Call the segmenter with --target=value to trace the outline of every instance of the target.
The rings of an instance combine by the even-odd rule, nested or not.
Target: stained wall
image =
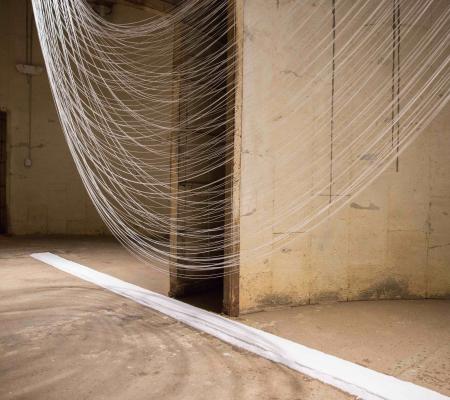
[[[76,169],[64,137],[53,101],[45,68],[43,73],[32,78],[31,103],[31,156],[32,164],[29,168],[24,164],[28,154],[28,143],[29,103],[27,77],[16,70],[16,64],[26,64],[26,0],[1,0],[0,8],[0,108],[7,113],[7,161],[8,165],[7,186],[8,232],[14,234],[109,234],[109,230],[102,221],[89,198]],[[114,5],[112,14],[107,17],[111,22],[126,22],[135,21],[165,11],[164,7],[170,9],[171,5],[157,0],[152,0],[157,11],[148,6],[141,6],[131,3],[122,3]],[[40,48],[36,31],[33,23],[33,33],[32,64],[44,67],[44,62]]]
[[[399,171],[394,163],[363,192],[351,199],[343,209],[309,232],[295,229],[293,221],[301,221],[309,210],[290,213],[289,218],[284,217],[289,206],[298,203],[307,189],[324,177],[317,171],[301,180],[296,180],[297,172],[304,169],[320,155],[317,149],[330,140],[330,129],[323,126],[322,121],[331,119],[330,105],[332,88],[332,47],[313,49],[321,37],[329,44],[332,39],[331,2],[275,0],[247,0],[243,2],[244,16],[241,177],[240,198],[240,311],[244,312],[282,304],[304,304],[331,301],[407,298],[450,297],[450,111],[448,105],[414,142],[399,157]],[[378,69],[363,93],[358,94],[350,101],[344,96],[336,98],[335,109],[343,110],[335,116],[335,132],[342,132],[351,117],[351,106],[364,98],[377,96],[372,112],[377,113],[390,103],[392,94],[390,84],[378,85],[382,81],[390,81],[392,72],[392,57],[374,51],[367,60],[357,59],[357,52],[350,67],[335,70],[335,91],[346,81],[355,77],[359,62],[368,62]],[[358,168],[373,161],[371,154],[353,154],[354,165],[347,171],[348,164],[336,162],[334,172],[345,177],[328,192],[318,193],[311,207],[318,209],[333,196],[340,196],[345,183]],[[379,35],[392,35],[392,18],[382,24],[369,18],[372,10],[368,9],[365,14],[354,17],[355,26],[364,21],[363,32],[375,31]],[[439,15],[444,3],[437,2],[410,32],[419,40]],[[336,0],[336,23],[338,28],[354,1]],[[335,139],[335,152],[340,152],[362,127],[353,127],[354,131]],[[391,121],[391,109],[387,108],[377,129],[385,129]],[[315,28],[289,40],[304,22]],[[301,89],[319,74],[317,87],[304,93]],[[335,51],[342,49],[350,33],[337,37]],[[289,106],[289,100],[301,93],[297,100],[305,105],[298,109]],[[300,141],[314,131],[319,131],[315,142]],[[404,2],[403,14],[414,5],[416,0]],[[272,249],[263,245],[278,240],[282,242]],[[250,250],[259,247],[257,258]]]
[[[78,175],[71,157],[61,129],[45,71],[41,74],[32,78],[31,107],[31,167],[27,167],[23,164],[28,156],[28,124],[29,118],[27,77],[16,70],[16,64],[26,64],[26,1],[5,0],[0,3],[0,35],[2,44],[0,48],[0,107],[7,112],[7,157],[8,167],[7,184],[8,232],[12,234],[104,234],[107,230],[90,201]],[[33,64],[43,67],[44,63],[35,29],[33,35]]]

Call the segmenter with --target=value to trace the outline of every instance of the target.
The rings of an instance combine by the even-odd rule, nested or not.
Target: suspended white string
[[[338,211],[390,166],[447,103],[449,95],[449,32],[450,4],[444,5],[437,17],[430,19],[431,10],[441,4],[436,0],[415,1],[395,0],[338,0],[333,11],[331,1],[321,0],[314,7],[303,1],[288,2],[280,16],[273,12],[271,22],[282,29],[276,48],[267,48],[259,36],[259,21],[253,18],[251,27],[257,44],[248,41],[244,56],[267,60],[279,50],[289,58],[273,61],[274,67],[263,74],[240,57],[233,39],[236,28],[230,16],[232,2],[213,0],[186,0],[166,15],[155,15],[143,20],[124,24],[102,19],[82,0],[33,0],[36,23],[53,95],[67,142],[82,180],[97,210],[111,231],[123,245],[154,268],[186,277],[207,278],[229,274],[243,257],[261,261],[291,238],[289,232],[309,231]],[[238,236],[226,233],[233,230],[232,182],[240,172],[232,170],[234,151],[234,114],[231,110],[237,83],[235,74],[244,62],[244,82],[262,76],[267,83],[276,72],[277,86],[261,98],[244,91],[245,115],[262,115],[253,131],[243,130],[260,142],[263,154],[249,154],[250,158],[264,169],[264,160],[289,174],[276,174],[273,188],[267,188],[265,179],[242,176],[243,202],[247,193],[256,193],[256,201],[263,205],[274,200],[276,187],[297,188],[298,196],[288,196],[276,206],[275,221],[268,218],[254,226],[262,240],[237,252]],[[390,76],[393,55],[401,45],[399,72],[402,89],[395,92],[395,76]],[[330,74],[334,74],[333,111],[330,115]],[[392,28],[392,18],[402,9],[399,24]],[[418,27],[430,20],[429,26],[417,37]],[[361,156],[371,154],[370,162],[361,163]],[[393,132],[400,127],[394,144]],[[243,153],[249,139],[244,136]],[[330,138],[330,122],[334,130]]]

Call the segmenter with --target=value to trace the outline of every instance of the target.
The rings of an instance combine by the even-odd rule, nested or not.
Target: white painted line
[[[30,256],[58,269],[104,288],[171,317],[196,329],[207,333],[224,341],[300,372],[365,400],[439,400],[450,399],[446,396],[425,388],[367,368],[307,347],[246,325],[153,292],[97,271],[50,253],[37,253]]]

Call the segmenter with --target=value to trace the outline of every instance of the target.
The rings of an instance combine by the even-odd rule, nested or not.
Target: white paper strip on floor
[[[224,341],[300,372],[365,400],[439,400],[450,399],[446,396],[420,386],[392,377],[279,337],[235,321],[153,292],[97,271],[50,253],[38,253],[30,255],[36,259],[77,277],[97,285],[171,317],[194,328],[207,333]]]

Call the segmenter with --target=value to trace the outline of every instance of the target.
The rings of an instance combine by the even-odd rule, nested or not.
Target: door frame
[[[229,0],[228,24],[234,28],[229,30],[228,43],[235,42],[235,48],[230,50],[229,57],[229,63],[230,73],[228,74],[230,85],[234,84],[234,90],[230,91],[228,102],[228,120],[231,126],[226,130],[230,133],[228,139],[233,145],[229,147],[233,153],[228,159],[233,160],[226,167],[227,180],[226,184],[227,192],[231,193],[231,212],[226,216],[225,225],[225,235],[226,243],[232,243],[225,250],[225,255],[232,256],[233,264],[224,276],[223,289],[223,313],[235,317],[239,316],[240,258],[240,198],[241,176],[241,155],[243,84],[243,62],[244,11],[243,0]]]
[[[229,27],[228,34],[228,43],[237,43],[234,47],[229,48],[228,61],[227,87],[235,87],[229,90],[227,104],[228,135],[226,139],[230,154],[226,157],[232,161],[225,166],[225,173],[227,177],[225,189],[229,196],[231,212],[226,213],[224,222],[225,228],[224,234],[225,242],[232,244],[224,249],[224,255],[230,257],[233,261],[233,265],[227,269],[223,282],[222,312],[230,316],[237,317],[239,313],[239,273],[240,247],[239,243],[240,201],[241,151],[242,113],[242,88],[243,84],[242,71],[243,35],[244,31],[243,20],[243,0],[228,0],[228,11],[227,22]],[[171,135],[170,176],[171,197],[170,214],[172,222],[170,230],[170,284],[169,297],[179,297],[185,294],[185,290],[182,280],[178,278],[177,263],[177,233],[176,218],[178,213],[177,194],[178,141],[176,127],[180,126],[180,110],[175,101],[173,110],[175,131]],[[175,77],[177,75],[177,67],[181,60],[179,54],[174,54],[173,68]],[[176,83],[172,89],[174,101],[180,97],[180,85]],[[175,26],[174,37],[178,37],[179,33]]]
[[[7,196],[8,184],[7,173],[8,169],[7,148],[7,130],[8,114],[5,110],[0,110],[0,234],[8,234],[8,221]]]

